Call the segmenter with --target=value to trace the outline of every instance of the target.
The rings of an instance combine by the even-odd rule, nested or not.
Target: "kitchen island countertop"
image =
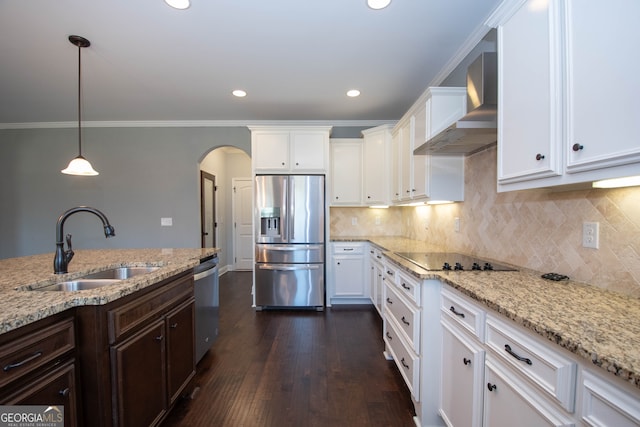
[[[78,250],[69,266],[69,273],[57,275],[53,273],[53,253],[6,259],[0,260],[0,334],[4,333],[76,306],[105,304],[159,282],[196,266],[201,260],[218,252],[217,248],[195,249],[121,249],[99,250]],[[35,291],[30,289],[42,287],[62,281],[71,280],[94,272],[124,266],[156,266],[161,267],[153,272],[130,278],[114,284],[97,289],[70,292],[50,291]]]
[[[332,237],[331,241],[367,241],[379,247],[385,255],[415,277],[422,279],[437,279],[537,334],[562,347],[576,355],[640,388],[640,299],[616,293],[587,284],[570,280],[558,282],[542,279],[539,272],[517,267],[519,271],[492,272],[480,271],[427,271],[396,255],[397,252],[445,252],[446,248],[434,246],[427,243],[400,237],[386,237],[368,236],[364,237]]]

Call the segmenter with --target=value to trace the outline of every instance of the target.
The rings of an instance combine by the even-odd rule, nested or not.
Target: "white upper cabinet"
[[[500,183],[509,183],[562,174],[562,139],[560,91],[561,73],[561,44],[552,38],[557,32],[561,12],[557,1],[543,2],[536,0],[521,2],[512,15],[503,20],[498,27],[498,179]]]
[[[637,140],[640,133],[640,105],[635,99],[640,91],[640,81],[635,74],[640,62],[635,52],[640,35],[636,21],[640,13],[640,2],[633,0],[614,0],[605,2],[572,0],[505,0],[487,23],[498,28],[498,190],[503,191],[571,184],[640,174],[640,145]]]
[[[252,137],[252,160],[254,171],[258,173],[327,173],[329,158],[329,137],[330,127],[288,127],[266,126],[264,127],[251,127]]]
[[[331,189],[330,204],[333,206],[360,206],[362,203],[362,161],[363,143],[362,139],[356,138],[339,138],[330,140],[331,166]]]
[[[637,99],[640,92],[640,80],[637,75],[640,62],[637,50],[640,44],[640,31],[638,25],[640,14],[640,2],[636,0],[616,0],[600,1],[566,0],[567,6],[566,32],[567,44],[567,172],[575,172],[636,162],[640,162],[640,104]]]
[[[390,201],[390,192],[389,188],[391,160],[390,161],[391,145],[391,129],[389,125],[384,125],[362,131],[364,139],[364,146],[363,161],[364,165],[363,198],[364,205],[388,205]]]

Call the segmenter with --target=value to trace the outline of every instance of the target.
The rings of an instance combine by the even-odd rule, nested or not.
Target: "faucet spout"
[[[109,222],[106,216],[100,211],[94,208],[86,206],[79,206],[68,210],[59,217],[56,226],[56,250],[54,260],[54,274],[60,274],[67,273],[68,265],[74,254],[71,244],[71,234],[67,235],[67,243],[68,249],[64,251],[64,242],[63,238],[64,234],[64,223],[68,217],[78,212],[88,212],[92,213],[100,218],[103,224],[105,237],[107,238],[115,236],[115,229]]]

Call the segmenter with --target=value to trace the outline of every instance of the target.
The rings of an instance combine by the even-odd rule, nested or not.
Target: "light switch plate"
[[[161,226],[172,226],[172,218],[170,217],[165,217],[161,218]]]

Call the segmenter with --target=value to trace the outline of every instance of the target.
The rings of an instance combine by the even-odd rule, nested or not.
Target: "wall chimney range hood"
[[[497,138],[497,56],[495,52],[484,52],[475,60],[471,63],[467,71],[467,114],[458,120],[414,150],[415,155],[433,154],[431,155],[469,154],[495,142]]]

